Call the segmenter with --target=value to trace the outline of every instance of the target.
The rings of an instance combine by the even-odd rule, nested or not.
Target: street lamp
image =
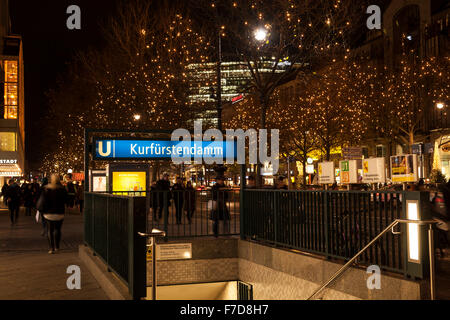
[[[263,42],[267,39],[268,31],[264,28],[260,28],[256,30],[255,29],[254,36],[257,41]]]
[[[441,124],[442,129],[444,126],[443,111],[445,106],[444,103],[440,102],[439,102],[435,104],[437,105],[436,106],[439,111],[440,109]]]

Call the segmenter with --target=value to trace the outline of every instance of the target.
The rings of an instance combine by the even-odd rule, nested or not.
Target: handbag
[[[207,206],[208,210],[216,210],[217,208],[217,201],[213,200],[209,200]]]

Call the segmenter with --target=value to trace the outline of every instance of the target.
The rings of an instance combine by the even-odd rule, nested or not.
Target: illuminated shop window
[[[16,133],[12,132],[0,132],[0,151],[14,152],[17,151],[16,148]]]
[[[4,90],[4,119],[17,119],[18,97],[18,62],[13,60],[9,61],[8,60],[4,62],[5,67]]]
[[[17,61],[5,61],[5,82],[18,82],[18,68]]]

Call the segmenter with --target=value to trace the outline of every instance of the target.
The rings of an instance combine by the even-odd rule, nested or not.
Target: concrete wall
[[[239,241],[239,279],[254,285],[254,300],[261,300],[306,299],[322,284],[328,280],[342,265],[313,256],[273,248],[246,241]],[[367,300],[378,299],[391,299],[398,300],[402,299],[415,300],[420,299],[425,287],[419,282],[410,281],[394,275],[381,274],[381,290],[368,290],[367,285],[367,280],[369,276],[366,271],[358,268],[351,268],[329,288],[316,298],[322,298],[327,300],[344,299],[363,299]]]
[[[157,280],[160,285],[180,284],[210,282],[233,281],[238,280],[238,243],[237,239],[212,239],[207,238],[203,239],[196,239],[189,241],[174,241],[170,243],[192,243],[192,259],[188,260],[158,261]],[[147,282],[150,286],[152,282],[152,263],[147,263]]]
[[[331,277],[342,265],[316,256],[302,254],[261,245],[249,241],[218,239],[197,239],[193,241],[183,241],[192,243],[193,260],[165,261],[158,261],[158,285],[188,284],[239,280],[254,285],[254,300],[300,300],[308,298],[317,288]],[[415,300],[423,298],[426,287],[423,283],[406,280],[400,276],[382,273],[381,282],[381,290],[368,290],[367,285],[368,275],[365,269],[351,268],[328,289],[316,298],[329,300],[386,299],[401,300],[399,299]],[[151,264],[149,263],[147,269],[148,284],[151,285]]]
[[[253,242],[243,241],[237,239],[196,239],[192,241],[179,241],[179,243],[192,243],[192,249],[193,259],[187,260],[158,261],[158,284],[161,288],[164,299],[168,299],[175,289],[185,290],[172,296],[173,300],[182,293],[185,298],[186,292],[200,284],[204,285],[205,290],[216,289],[215,300],[232,300],[237,294],[237,279],[253,285],[253,296],[255,300],[300,300],[307,299],[316,289],[330,278],[343,265],[316,256],[260,245]],[[428,298],[428,284],[423,282],[407,280],[400,276],[381,272],[381,290],[368,290],[367,285],[368,275],[365,269],[355,268],[350,268],[332,285],[315,298],[327,300],[416,300]],[[92,257],[84,252],[90,251],[82,246],[80,250],[80,256],[85,262],[104,289],[112,292],[111,298],[116,300],[119,295],[128,300],[125,287],[115,291],[110,288],[112,284],[111,273],[106,272],[106,267],[97,267],[102,262],[91,263]],[[151,287],[152,279],[151,263],[147,263],[147,284]],[[219,283],[214,288],[208,284]],[[222,282],[229,282],[226,286]]]

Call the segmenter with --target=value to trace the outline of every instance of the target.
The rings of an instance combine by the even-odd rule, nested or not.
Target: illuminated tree
[[[146,2],[134,0],[124,2],[118,7],[117,14],[106,26],[105,35],[108,45],[103,49],[79,53],[70,70],[67,78],[62,80],[57,88],[49,93],[50,103],[48,134],[57,136],[54,150],[50,150],[47,159],[55,158],[57,154],[73,153],[73,158],[83,159],[82,154],[84,146],[83,129],[90,127],[100,129],[174,129],[186,126],[196,108],[202,107],[191,104],[188,99],[189,89],[188,64],[208,62],[209,43],[195,31],[191,19],[181,14],[179,8],[171,2]],[[140,120],[136,121],[135,115],[140,115]]]
[[[415,135],[423,129],[426,114],[430,112],[435,106],[437,102],[444,101],[448,101],[450,89],[450,57],[420,59],[412,55],[408,55],[404,54],[398,67],[393,71],[386,70],[382,80],[383,88],[380,97],[377,101],[381,109],[386,111],[384,121],[388,121],[393,133],[404,146],[405,144],[408,148],[407,152],[412,153],[412,147],[415,142]]]
[[[259,103],[259,128],[266,128],[267,122],[267,114],[270,107],[271,98],[277,87],[300,68],[302,73],[307,75],[310,68],[318,69],[339,57],[343,57],[348,51],[352,43],[358,36],[355,32],[358,28],[364,26],[365,1],[360,2],[356,5],[354,1],[339,1],[320,0],[308,1],[276,0],[272,1],[252,0],[244,1],[219,0],[215,1],[196,1],[199,14],[205,25],[216,33],[212,37],[216,38],[219,25],[224,36],[224,47],[230,52],[235,52],[235,58],[245,62],[252,77],[250,86]],[[265,30],[267,37],[260,41],[255,39],[255,30]]]

